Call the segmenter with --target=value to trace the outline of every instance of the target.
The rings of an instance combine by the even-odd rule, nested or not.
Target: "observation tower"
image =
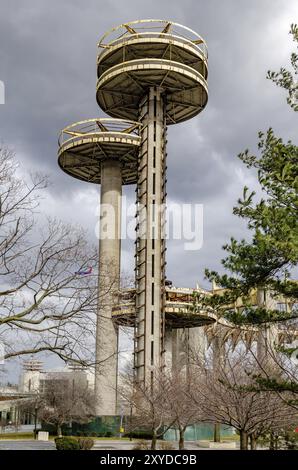
[[[136,258],[136,300],[135,360],[136,380],[148,384],[153,381],[153,370],[163,365],[165,349],[165,253],[166,249],[164,227],[165,221],[166,185],[166,135],[167,125],[173,125],[194,117],[206,107],[208,97],[207,78],[208,73],[206,44],[200,36],[190,29],[170,21],[162,20],[140,20],[121,25],[108,32],[100,39],[97,66],[97,103],[110,117],[137,120],[140,124],[140,142],[137,172],[137,219]]]
[[[152,383],[154,370],[165,365],[166,350],[172,347],[169,331],[210,324],[216,320],[204,311],[191,317],[188,307],[180,305],[182,297],[190,305],[190,292],[167,292],[165,274],[166,259],[165,232],[166,176],[166,137],[167,125],[177,124],[196,116],[205,108],[208,99],[207,78],[208,72],[206,44],[200,36],[190,29],[167,20],[140,20],[121,25],[106,33],[100,40],[98,46],[96,99],[101,109],[106,112],[109,118],[85,120],[68,126],[60,134],[58,160],[61,169],[69,175],[84,181],[101,185],[99,265],[99,296],[96,338],[96,359],[95,390],[97,398],[97,415],[116,415],[117,365],[118,345],[117,336],[118,326],[124,324],[135,327],[134,342],[134,362],[136,381],[146,384]],[[123,303],[126,292],[120,292],[120,250],[121,192],[122,184],[136,184],[136,208],[135,287],[128,311]],[[169,302],[171,295],[177,300]]]
[[[137,162],[139,145],[141,140],[139,134],[140,124],[129,120],[98,118],[78,122],[70,125],[63,129],[60,135],[59,142],[58,162],[61,169],[69,175],[84,181],[101,185],[100,211],[99,256],[99,293],[96,335],[96,373],[95,382],[98,413],[102,415],[114,415],[116,411],[118,332],[117,325],[112,322],[112,308],[118,301],[120,285],[120,246],[121,224],[121,201],[122,185],[137,183]]]
[[[90,119],[72,124],[62,130],[59,140],[58,162],[61,169],[69,175],[83,181],[101,185],[98,279],[99,289],[96,335],[96,355],[95,388],[98,416],[113,416],[117,414],[117,384],[118,332],[119,326],[134,327],[134,359],[135,381],[153,387],[154,371],[164,367],[181,368],[190,366],[190,349],[198,350],[205,342],[213,347],[213,364],[222,360],[227,340],[235,347],[240,341],[249,347],[254,340],[257,344],[257,353],[260,361],[267,360],[270,345],[290,342],[297,337],[297,330],[285,331],[281,328],[235,326],[208,309],[192,309],[194,289],[174,287],[165,277],[166,255],[165,236],[166,174],[166,141],[167,126],[180,123],[196,116],[206,107],[208,96],[207,80],[208,70],[206,44],[200,36],[190,29],[167,20],[142,20],[122,24],[103,35],[98,44],[96,99],[100,107],[110,117]],[[136,184],[136,208],[135,287],[120,290],[121,193],[125,184]],[[271,302],[291,308],[285,299],[271,298],[261,289],[252,294],[252,305],[271,307]],[[214,284],[211,292],[196,288],[197,292],[208,296],[220,291]],[[241,311],[245,306],[239,298],[231,308]]]

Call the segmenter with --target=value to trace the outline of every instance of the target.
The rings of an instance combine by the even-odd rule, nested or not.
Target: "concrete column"
[[[137,222],[136,261],[136,306],[137,318],[135,364],[137,381],[147,384],[152,383],[154,371],[161,367],[163,361],[164,343],[164,281],[165,259],[164,217],[165,187],[165,130],[164,105],[161,90],[153,86],[149,91],[148,95],[144,97],[139,106],[139,120],[142,125],[138,172],[137,199]]]
[[[186,365],[186,356],[185,343],[184,330],[175,328],[176,329],[166,329],[165,336],[165,352],[164,356],[165,360],[165,365],[167,369],[175,374],[181,372]]]
[[[205,361],[206,343],[205,334],[203,328],[197,327],[196,328],[176,329],[166,329],[165,352],[165,364],[168,370],[171,370],[175,373],[185,370],[185,374],[195,372],[198,361],[203,365]]]
[[[218,331],[212,340],[212,348],[213,356],[212,362],[213,368],[215,371],[217,370],[224,365],[225,357],[225,343],[223,339],[222,333]]]
[[[204,364],[205,360],[206,344],[206,339],[203,328],[199,327],[189,328],[188,333],[187,363],[190,373],[193,367],[195,371],[195,364],[199,362],[200,364]]]
[[[257,337],[257,358],[260,364],[270,366],[274,366],[274,362],[275,349],[278,344],[278,328],[276,323],[268,323],[260,326]],[[276,301],[274,297],[272,292],[263,288],[259,288],[257,292],[257,303],[258,307],[262,307],[274,310],[276,307]]]
[[[175,331],[169,328],[165,330],[165,357],[164,355],[165,361],[165,365],[166,369],[170,372],[172,371],[173,358],[172,349],[172,334]]]
[[[99,294],[96,339],[96,358],[95,385],[97,416],[116,415],[117,362],[118,356],[118,332],[112,321],[112,307],[117,303],[120,285],[120,247],[121,225],[121,194],[122,188],[121,167],[119,161],[110,159],[103,162],[101,169],[101,186],[100,219],[99,264]]]

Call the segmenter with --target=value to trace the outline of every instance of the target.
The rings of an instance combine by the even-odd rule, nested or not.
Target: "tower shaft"
[[[276,346],[278,343],[278,330],[276,325],[274,322],[261,325],[258,330],[257,345],[257,357],[258,361],[263,367],[267,366],[268,367],[274,368],[275,362],[274,358],[275,354]],[[257,291],[257,306],[261,308],[269,309],[273,310],[277,308],[276,304],[276,300],[274,297],[274,293],[268,289],[263,288],[259,287]]]
[[[137,195],[137,229],[136,252],[136,307],[137,321],[135,343],[135,365],[137,381],[147,384],[153,381],[154,370],[162,366],[164,346],[164,291],[165,269],[165,245],[164,226],[165,200],[166,196],[165,187],[166,182],[165,175],[165,162],[166,158],[165,143],[165,107],[160,87],[151,87],[139,104],[139,121],[142,125],[141,142],[139,153]]]
[[[112,308],[117,303],[120,285],[120,246],[121,224],[121,194],[122,186],[121,165],[119,160],[108,159],[101,163],[101,193],[100,216],[99,271],[99,296],[96,335],[96,356],[95,387],[97,415],[116,415],[117,366],[118,344],[118,332],[112,321]]]

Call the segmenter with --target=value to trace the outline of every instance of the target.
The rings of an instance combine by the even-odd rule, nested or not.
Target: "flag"
[[[92,273],[92,267],[88,267],[88,269],[86,270],[80,270],[74,273],[77,275],[87,275]]]

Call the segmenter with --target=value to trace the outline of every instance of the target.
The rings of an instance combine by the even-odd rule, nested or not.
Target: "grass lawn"
[[[34,439],[34,435],[31,431],[30,433],[0,433],[0,440],[29,440]]]
[[[221,441],[238,441],[240,440],[240,436],[238,434],[234,434],[232,435],[221,437]]]

